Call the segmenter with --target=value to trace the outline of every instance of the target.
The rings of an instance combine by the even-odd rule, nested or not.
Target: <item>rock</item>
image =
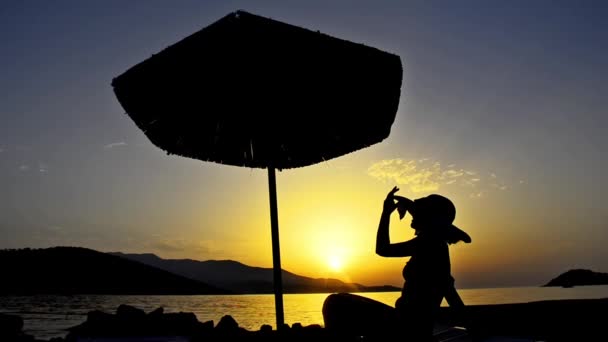
[[[305,327],[304,326],[304,330],[309,331],[322,331],[323,329],[323,327],[321,325],[317,324],[312,324]]]
[[[160,307],[148,313],[148,317],[155,317],[162,316],[163,312],[164,314],[164,308],[162,307]]]
[[[201,323],[199,321],[199,329],[208,330],[210,331],[213,330],[214,326],[214,322],[213,320],[209,320]]]
[[[129,305],[122,304],[117,308],[116,313],[117,317],[121,319],[130,320],[141,320],[145,319],[146,313],[142,310]]]
[[[260,332],[269,333],[267,332],[272,332],[272,326],[268,324],[265,324],[261,326],[260,331]]]
[[[191,335],[199,332],[199,329],[207,329],[209,324],[201,326],[201,322],[199,322],[194,313],[188,312],[180,312],[178,313],[167,313],[163,315],[161,320],[157,324],[157,329],[164,335]]]
[[[70,328],[70,337],[92,337],[99,336],[103,337],[138,336],[147,336],[151,335],[160,336],[201,336],[209,332],[213,331],[213,321],[209,321],[204,323],[199,322],[194,313],[178,312],[180,313],[164,313],[163,308],[158,308],[146,315],[143,310],[127,305],[121,305],[117,310],[115,315],[106,313],[99,311],[90,311],[87,316],[87,321],[77,326]]]
[[[91,324],[95,324],[106,325],[115,320],[115,316],[111,314],[99,310],[96,310],[88,312],[86,322],[90,323]]]
[[[239,327],[237,322],[236,321],[233,317],[229,315],[224,315],[220,320],[215,328],[217,330],[224,332],[237,332],[239,331]]]

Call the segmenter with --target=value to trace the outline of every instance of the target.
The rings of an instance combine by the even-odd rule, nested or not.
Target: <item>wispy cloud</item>
[[[125,142],[122,141],[118,142],[114,142],[107,144],[102,147],[105,149],[111,149],[117,147],[125,146],[128,144]]]
[[[482,191],[477,191],[479,192],[474,192],[469,195],[469,197],[474,198],[480,198],[484,197],[484,192]]]
[[[181,238],[162,238],[146,243],[147,247],[163,252],[170,253],[182,253],[186,252],[188,253],[207,254],[210,250],[206,244],[202,242],[198,242]]]
[[[0,147],[0,153],[4,152],[4,148]]]
[[[375,178],[385,181],[391,181],[401,185],[405,185],[410,187],[413,192],[425,192],[438,190],[441,184],[441,180],[439,176],[441,175],[441,168],[439,163],[434,163],[427,165],[429,161],[426,159],[415,160],[391,159],[378,162],[369,167],[368,174]]]
[[[503,191],[509,189],[509,185],[494,172],[489,172],[460,168],[455,164],[449,164],[444,168],[440,162],[427,158],[408,160],[397,158],[395,159],[382,160],[371,165],[368,169],[368,174],[375,178],[386,182],[395,183],[402,186],[407,186],[411,191],[416,193],[437,191],[443,187],[461,187],[467,189],[471,198],[482,198],[491,190]]]
[[[25,163],[18,166],[18,170],[22,172],[27,172],[31,170],[37,171],[41,173],[47,173],[48,171],[48,166],[49,165],[44,162],[38,162],[37,168],[36,166],[30,166],[29,164],[25,164]]]

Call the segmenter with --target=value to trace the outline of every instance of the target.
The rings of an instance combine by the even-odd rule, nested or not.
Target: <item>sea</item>
[[[64,337],[69,333],[66,329],[84,322],[89,311],[98,310],[113,314],[119,305],[126,304],[134,306],[148,312],[161,307],[167,312],[193,312],[201,322],[212,321],[216,324],[225,315],[231,315],[241,327],[251,330],[258,330],[264,323],[275,327],[275,313],[274,294],[260,295],[187,295],[175,296],[161,295],[157,296],[109,295],[74,295],[0,296],[0,312],[18,315],[24,319],[24,332],[37,338],[46,340],[56,337]],[[505,288],[459,289],[459,293],[466,305],[520,303],[544,300],[608,298],[608,285],[600,286],[584,286],[568,288],[556,287],[515,287]],[[297,322],[303,325],[319,324],[323,326],[322,306],[329,293],[283,295],[285,322],[290,325]],[[393,306],[401,292],[366,292],[356,294],[374,299],[389,305]]]

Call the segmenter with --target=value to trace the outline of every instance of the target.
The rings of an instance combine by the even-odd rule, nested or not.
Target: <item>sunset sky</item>
[[[400,55],[404,68],[401,102],[389,137],[377,145],[314,166],[278,172],[277,179],[282,265],[288,271],[311,277],[329,277],[370,285],[402,285],[401,270],[407,258],[385,259],[374,254],[375,235],[385,194],[396,184],[401,189],[398,194],[415,199],[435,192],[451,198],[457,209],[455,224],[472,235],[473,243],[451,245],[452,269],[459,288],[540,285],[570,268],[587,268],[608,273],[608,212],[604,198],[608,192],[608,20],[608,2],[599,1],[151,1],[8,1],[0,2],[0,248],[45,247],[63,245],[87,247],[101,251],[150,252],[165,258],[233,259],[252,266],[272,267],[268,187],[266,170],[239,168],[168,155],[153,145],[126,114],[114,96],[110,81],[132,66],[233,11],[239,9]],[[401,222],[395,215],[391,224],[391,239],[399,242],[413,237],[408,216]]]

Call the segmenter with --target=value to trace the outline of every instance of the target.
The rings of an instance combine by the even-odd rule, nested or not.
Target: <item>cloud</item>
[[[180,242],[167,240],[168,241],[156,241],[151,243],[150,246],[156,249],[167,252],[180,252],[184,250],[183,243],[184,242]]]
[[[463,170],[458,171],[454,170],[448,170],[443,172],[443,176],[449,178],[455,178],[463,176],[465,174],[461,171]]]
[[[429,161],[425,159],[404,161],[403,159],[392,159],[390,160],[383,160],[374,164],[368,168],[368,174],[373,177],[385,181],[391,181],[401,185],[409,186],[412,191],[417,192],[425,192],[438,190],[440,186],[440,178],[441,172],[439,163],[435,163],[428,166],[423,166]]]
[[[206,254],[210,252],[210,250],[204,242],[198,242],[181,238],[168,238],[162,239],[162,238],[157,240],[146,243],[146,246],[162,252],[171,253],[182,253],[184,252],[202,254]]]
[[[1,146],[0,149],[0,153],[4,152],[4,150]]]
[[[128,143],[122,141],[120,142],[115,142],[107,144],[102,147],[105,149],[111,149],[117,147],[126,146],[127,144]]]
[[[509,188],[506,184],[502,183],[492,183],[491,186],[492,187],[502,191],[507,190]]]
[[[17,168],[22,172],[27,172],[31,169],[39,171],[41,173],[46,173],[48,170],[48,166],[47,164],[43,162],[39,162],[37,168],[34,166],[30,167],[30,165],[26,164],[22,164]]]
[[[461,187],[470,190],[470,197],[475,198],[480,198],[485,197],[489,190],[495,189],[501,191],[509,189],[509,186],[493,172],[482,172],[478,170],[465,169],[456,167],[456,164],[449,164],[444,168],[439,161],[434,161],[429,158],[423,158],[408,160],[397,158],[378,161],[368,168],[368,174],[373,177],[379,180],[403,186],[407,186],[413,193],[428,192],[433,192],[445,187]],[[486,177],[482,177],[482,175],[490,175]]]
[[[478,191],[480,192],[475,192],[470,194],[469,197],[472,198],[482,198],[484,196],[484,192],[482,191]]]

